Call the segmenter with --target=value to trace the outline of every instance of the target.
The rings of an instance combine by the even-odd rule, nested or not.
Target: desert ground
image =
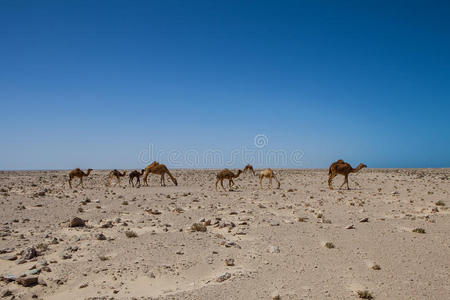
[[[344,176],[334,178],[335,191],[327,189],[328,170],[275,170],[281,182],[281,189],[269,189],[265,180],[263,189],[259,189],[257,176],[245,174],[234,180],[237,187],[231,191],[214,190],[216,170],[173,170],[172,174],[178,179],[178,187],[166,178],[167,187],[161,187],[159,175],[150,175],[148,187],[133,188],[128,183],[128,176],[123,178],[120,186],[106,187],[108,170],[94,170],[84,181],[84,188],[69,189],[67,171],[0,171],[0,280],[0,299],[308,299],[450,299],[450,169],[365,169],[349,177],[350,190],[338,190]],[[68,227],[74,216],[82,220],[80,227]]]

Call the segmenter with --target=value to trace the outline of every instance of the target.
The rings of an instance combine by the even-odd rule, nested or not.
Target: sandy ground
[[[166,187],[159,187],[159,176],[151,174],[149,187],[133,188],[128,185],[128,178],[122,181],[121,187],[106,187],[107,171],[95,170],[85,181],[84,188],[68,189],[66,171],[36,171],[0,172],[0,258],[0,295],[8,299],[111,299],[278,299],[359,299],[358,291],[367,291],[376,299],[450,299],[450,169],[366,169],[350,176],[350,190],[328,190],[326,170],[277,170],[282,185],[280,189],[258,189],[258,178],[248,174],[235,179],[236,189],[228,192],[214,190],[215,170],[173,170],[179,184],[175,187],[168,179]],[[30,287],[20,286],[17,281],[23,273],[28,278],[38,276],[38,284]],[[86,227],[69,228],[68,221],[76,215],[86,221]],[[39,256],[26,259],[24,250],[33,246]],[[191,230],[192,223],[207,224],[205,232]],[[342,183],[343,176],[334,179],[335,189]],[[136,233],[138,237],[126,237],[127,230]],[[412,232],[416,228],[423,228],[425,233]],[[331,243],[335,248],[324,247],[326,242]]]

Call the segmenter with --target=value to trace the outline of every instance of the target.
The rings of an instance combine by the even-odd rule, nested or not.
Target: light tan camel
[[[280,186],[280,183],[272,169],[268,168],[260,172],[259,179],[260,183],[260,187],[262,190],[262,180],[265,178],[269,178],[269,185],[271,189],[272,187],[272,179],[275,179],[278,185],[277,187],[279,190]]]
[[[338,160],[338,161],[332,163],[329,168],[329,177],[328,181],[329,187],[332,191],[333,187],[332,186],[332,181],[335,176],[339,174],[344,175],[345,177],[343,184],[338,188],[341,189],[344,184],[347,184],[347,189],[350,189],[348,183],[348,175],[351,173],[355,173],[362,169],[368,167],[364,164],[360,163],[356,168],[352,168],[350,164],[347,163],[342,160]]]
[[[118,179],[115,185],[120,185],[120,177],[124,177],[126,175],[126,171],[125,171],[122,173],[121,173],[116,169],[115,169],[111,171],[108,176],[108,186],[111,186],[111,180],[114,178]]]
[[[69,185],[71,189],[72,187],[72,182],[73,178],[78,177],[80,180],[79,185],[78,183],[77,187],[81,184],[83,188],[83,177],[85,177],[89,176],[92,170],[93,169],[88,169],[86,174],[81,169],[77,168],[75,168],[75,169],[69,172]]]
[[[242,172],[244,174],[248,171],[253,173],[253,175],[256,175],[254,170],[252,166],[253,165],[247,164],[244,168]]]
[[[142,168],[141,172],[135,170],[135,171],[130,172],[129,177],[129,184],[133,186],[133,187],[135,186],[134,182],[134,178],[137,178],[136,183],[136,187],[139,184],[140,187],[140,178],[144,173],[145,170],[143,169]]]
[[[164,175],[167,174],[171,179],[173,183],[177,186],[177,181],[175,177],[171,174],[167,167],[163,164],[159,164],[158,162],[154,161],[152,164],[147,166],[145,170],[144,177],[144,182],[147,187],[148,185],[147,178],[149,174],[149,173],[161,175],[161,179],[160,182],[161,186],[166,186],[165,182],[165,178]]]
[[[216,182],[215,187],[216,185],[216,192],[217,190],[217,186],[219,181],[220,181],[222,188],[225,190],[223,183],[224,178],[229,180],[229,190],[231,190],[231,189],[234,184],[233,178],[237,178],[242,172],[242,170],[237,170],[239,171],[235,174],[231,171],[229,169],[225,169],[221,171],[216,175]]]

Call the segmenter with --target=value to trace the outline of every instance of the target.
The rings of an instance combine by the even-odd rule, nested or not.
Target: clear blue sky
[[[302,151],[301,164],[290,161],[270,167],[326,167],[334,160],[342,158],[353,164],[364,162],[370,167],[450,167],[450,1],[36,1],[0,0],[0,169],[137,168],[143,165],[142,154],[150,145],[163,152],[196,150],[199,155],[210,150],[221,150],[227,158],[234,149],[254,149],[254,137],[260,133],[268,137],[268,144],[263,150]],[[166,157],[160,157],[161,161],[173,167],[191,166]],[[246,161],[241,157],[232,161],[229,167],[238,167]],[[216,163],[197,167],[221,167]]]

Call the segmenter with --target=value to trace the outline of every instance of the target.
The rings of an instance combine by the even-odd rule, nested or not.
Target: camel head
[[[360,169],[367,168],[367,165],[360,163],[357,168]]]
[[[94,170],[90,168],[87,170],[87,174],[88,176],[91,172],[92,171]]]
[[[242,170],[239,169],[236,176],[237,178],[242,172]]]
[[[174,177],[173,180],[173,181],[176,187],[178,185],[177,181]]]
[[[145,170],[146,169],[141,169],[141,175],[144,174]]]

